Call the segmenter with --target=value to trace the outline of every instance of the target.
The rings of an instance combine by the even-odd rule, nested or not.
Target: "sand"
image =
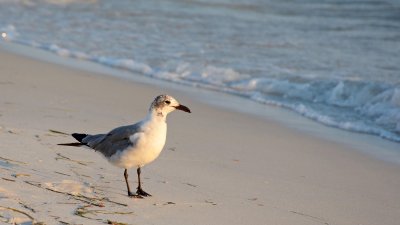
[[[400,166],[377,158],[358,149],[353,145],[330,140],[291,127],[278,121],[247,113],[245,109],[234,110],[209,99],[210,105],[200,99],[211,96],[201,90],[196,94],[177,88],[173,85],[126,80],[101,74],[101,69],[93,72],[39,60],[10,52],[3,46],[0,51],[0,222],[30,224],[34,222],[42,222],[46,224],[101,224],[115,222],[130,224],[269,224],[297,225],[328,224],[353,225],[400,224]],[[153,98],[162,93],[168,93],[190,108],[193,113],[174,112],[168,116],[169,129],[166,146],[158,159],[142,169],[143,188],[154,196],[143,199],[132,199],[127,197],[122,170],[111,165],[102,156],[88,149],[60,146],[56,144],[74,141],[71,137],[56,131],[68,133],[77,132],[95,133],[106,132],[117,126],[134,123],[144,117]],[[135,170],[130,169],[130,186],[137,186]],[[228,102],[243,102],[216,94]],[[355,135],[345,133],[348,139],[357,139]],[[324,127],[318,125],[314,133]]]

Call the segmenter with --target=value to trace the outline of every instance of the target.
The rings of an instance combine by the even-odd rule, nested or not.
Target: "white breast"
[[[127,169],[133,167],[141,167],[151,162],[157,158],[161,152],[165,144],[167,131],[167,124],[163,121],[148,121],[143,127],[143,132],[137,133],[131,136],[130,137],[131,142],[134,143],[133,147],[124,150],[110,157],[109,161],[115,165]]]

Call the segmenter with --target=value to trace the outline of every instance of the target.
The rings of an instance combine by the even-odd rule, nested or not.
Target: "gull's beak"
[[[174,107],[177,108],[175,109],[181,110],[188,113],[191,113],[190,109],[187,107],[183,105],[179,105]]]

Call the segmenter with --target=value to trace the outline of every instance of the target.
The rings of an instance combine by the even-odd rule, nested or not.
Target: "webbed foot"
[[[152,195],[146,192],[142,189],[141,188],[137,188],[137,190],[136,194],[142,197],[147,197],[152,196]]]
[[[135,194],[131,192],[128,192],[128,197],[133,198],[137,198],[142,199],[143,197],[143,196],[139,194]]]

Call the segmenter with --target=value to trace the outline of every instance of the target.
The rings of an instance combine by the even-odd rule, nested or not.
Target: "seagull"
[[[143,190],[141,184],[141,168],[157,158],[161,152],[165,144],[167,131],[167,127],[166,118],[169,113],[175,110],[180,110],[191,114],[190,108],[180,104],[176,99],[168,95],[158,95],[151,104],[148,114],[144,119],[132,125],[118,127],[105,134],[96,134],[94,135],[78,133],[71,134],[78,142],[72,143],[64,143],[58,145],[69,146],[76,146],[74,147],[84,146],[88,147],[102,154],[111,164],[124,169],[124,176],[127,188],[128,196],[134,198],[143,198],[151,195]],[[136,193],[132,193],[128,182],[128,169],[133,167],[137,168],[138,184]]]

